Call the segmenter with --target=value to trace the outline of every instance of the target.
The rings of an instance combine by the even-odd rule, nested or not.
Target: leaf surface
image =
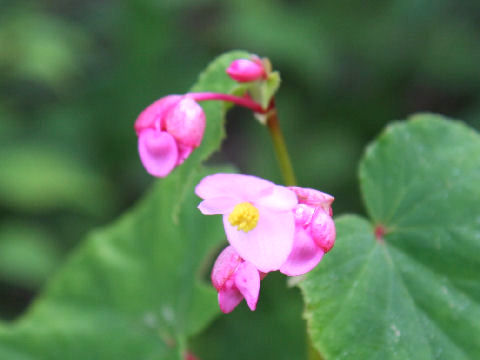
[[[315,271],[311,273],[301,285],[307,305],[306,314],[313,343],[325,359],[465,359],[480,358],[480,284],[477,277],[480,271],[480,138],[475,132],[459,122],[454,122],[437,115],[422,114],[412,117],[409,121],[392,124],[368,149],[360,165],[361,186],[370,220],[355,216],[344,216],[336,219],[338,235],[335,247]]]

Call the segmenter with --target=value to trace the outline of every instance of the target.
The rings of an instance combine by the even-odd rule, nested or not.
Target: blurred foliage
[[[39,286],[88,229],[108,221],[132,204],[153,180],[142,168],[136,153],[136,138],[132,128],[135,117],[146,105],[165,94],[185,92],[203,67],[220,52],[239,47],[269,57],[282,76],[282,85],[277,98],[277,104],[300,184],[335,194],[334,212],[363,212],[356,177],[356,168],[363,148],[389,120],[404,117],[415,111],[432,111],[467,120],[480,128],[480,3],[474,0],[456,1],[395,0],[362,2],[265,0],[199,1],[186,0],[70,1],[48,0],[43,2],[0,0],[0,225],[0,247],[5,254],[0,267],[1,316],[8,319],[20,312]],[[280,178],[268,134],[247,111],[235,110],[229,114],[228,139],[212,161],[233,162],[242,172],[255,174],[279,182]],[[39,254],[32,263],[31,254]]]

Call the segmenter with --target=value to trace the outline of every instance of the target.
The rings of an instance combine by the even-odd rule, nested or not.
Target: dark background
[[[310,1],[250,0],[218,1],[205,0],[41,1],[0,1],[0,317],[10,320],[18,315],[86,232],[113,219],[134,203],[154,180],[143,169],[138,159],[133,123],[139,112],[156,99],[171,93],[184,93],[195,82],[197,75],[215,56],[232,49],[244,49],[270,58],[275,68],[281,72],[283,83],[277,97],[277,105],[300,185],[316,188],[335,195],[334,213],[363,212],[356,174],[358,162],[365,146],[392,120],[403,119],[414,112],[431,111],[462,119],[475,127],[480,127],[480,2],[444,0]],[[211,162],[233,162],[241,171],[281,182],[267,131],[256,122],[248,111],[235,108],[228,116],[228,138]],[[293,308],[298,312],[302,310],[296,293]]]

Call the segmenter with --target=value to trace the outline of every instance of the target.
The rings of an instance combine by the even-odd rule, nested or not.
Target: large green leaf
[[[203,280],[213,252],[225,238],[222,225],[217,219],[202,216],[196,207],[199,200],[194,194],[194,187],[207,171],[200,169],[200,162],[219,146],[223,135],[223,109],[221,104],[208,104],[205,108],[208,123],[203,143],[185,163],[165,179],[159,180],[140,204],[112,225],[89,236],[50,283],[24,317],[10,326],[0,328],[0,359],[17,359],[174,359],[182,357],[188,337],[199,331],[219,312],[215,289]],[[226,65],[235,58],[246,55],[240,51],[219,57],[206,71],[194,88],[199,91],[213,88],[217,91],[228,92],[233,89],[232,82],[224,73]]]
[[[301,285],[307,304],[306,314],[313,343],[325,359],[480,359],[480,284],[478,277],[480,268],[480,136],[464,125],[435,115],[416,115],[410,121],[393,124],[369,147],[360,167],[361,186],[371,221],[355,216],[345,216],[336,220],[338,236],[335,247],[319,266]]]

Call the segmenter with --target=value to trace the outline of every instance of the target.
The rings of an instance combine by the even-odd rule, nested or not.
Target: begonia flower
[[[195,192],[203,200],[198,207],[203,214],[208,215],[219,214],[223,215],[223,221],[228,241],[242,259],[251,263],[259,270],[266,273],[272,271],[278,270],[287,259],[292,249],[294,237],[295,223],[293,210],[297,204],[297,197],[293,191],[283,186],[279,186],[269,181],[254,176],[234,174],[216,174],[205,177],[196,187]]]
[[[296,276],[304,274],[313,269],[321,260],[324,254],[330,250],[334,245],[336,234],[335,225],[332,216],[331,204],[335,198],[325,193],[312,189],[296,187],[289,187],[297,196],[298,200],[298,204],[293,211],[295,219],[295,231],[293,249],[285,263],[281,266],[280,271],[285,274],[291,276]]]
[[[263,66],[262,61],[258,58],[254,58],[254,60],[242,59],[238,59],[233,61],[226,70],[227,74],[234,80],[238,82],[250,82],[266,78],[266,73]]]
[[[211,275],[212,283],[218,292],[218,300],[220,308],[224,313],[230,313],[244,298],[250,310],[255,311],[259,295],[261,275],[255,266],[249,262],[242,259],[232,246],[228,246],[219,255],[214,265]]]
[[[146,108],[137,118],[134,127],[138,136],[138,149],[141,161],[145,168],[152,176],[165,177],[177,166],[181,164],[202,141],[206,121],[204,111],[197,102],[188,96],[171,95],[158,100]]]

